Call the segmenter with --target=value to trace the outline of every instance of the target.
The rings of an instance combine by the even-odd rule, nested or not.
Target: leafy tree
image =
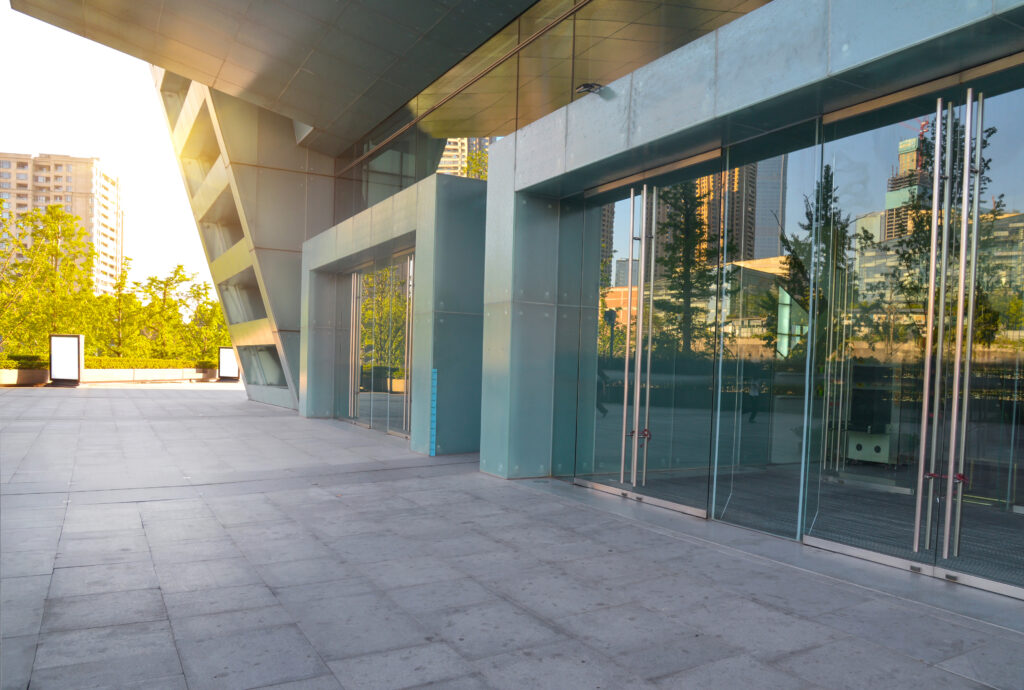
[[[5,351],[27,354],[40,354],[48,351],[48,336],[52,333],[80,333],[86,330],[94,315],[92,273],[94,250],[77,217],[67,213],[58,205],[50,205],[45,211],[38,209],[10,218],[3,218],[0,227],[0,340]]]
[[[117,357],[139,357],[148,352],[148,341],[142,333],[144,325],[143,305],[133,290],[129,289],[127,281],[131,263],[131,259],[125,257],[112,294],[97,296],[97,316],[91,333],[87,335],[87,346],[96,347],[102,355]]]
[[[475,179],[486,180],[488,171],[489,158],[487,149],[482,149],[469,153],[467,158],[466,177]]]
[[[709,232],[704,210],[707,194],[700,194],[695,181],[686,181],[660,190],[660,201],[665,211],[665,219],[656,225],[656,234],[667,238],[656,261],[663,270],[665,291],[670,297],[655,299],[655,305],[664,316],[664,330],[673,336],[683,356],[711,356],[714,352],[714,325],[708,314],[708,305],[716,293],[717,273],[720,261],[719,237]]]
[[[408,305],[406,282],[394,265],[385,267],[362,275],[362,298],[360,303],[361,339],[364,367],[367,362],[376,367],[387,367],[390,371],[389,379],[404,367],[405,347],[405,324]]]

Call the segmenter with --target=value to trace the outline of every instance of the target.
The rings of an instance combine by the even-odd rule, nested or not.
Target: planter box
[[[24,386],[46,384],[49,380],[49,373],[48,369],[0,369],[0,386],[14,386],[19,385]]]
[[[217,369],[84,369],[81,373],[81,383],[147,382],[213,381],[217,379]],[[45,384],[49,382],[49,373],[47,369],[33,370],[26,369],[20,370],[0,369],[0,386],[24,386]]]

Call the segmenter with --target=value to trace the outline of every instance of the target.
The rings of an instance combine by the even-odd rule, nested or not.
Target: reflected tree
[[[708,314],[717,292],[717,273],[721,262],[720,239],[717,233],[710,233],[705,213],[708,193],[701,193],[695,181],[687,181],[661,189],[659,198],[663,207],[664,219],[656,223],[656,241],[662,249],[656,261],[662,270],[665,298],[654,299],[661,316],[661,329],[655,327],[653,337],[664,348],[673,347],[686,357],[711,357],[715,350],[715,324]]]

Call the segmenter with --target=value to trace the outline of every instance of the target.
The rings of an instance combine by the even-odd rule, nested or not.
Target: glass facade
[[[581,304],[595,305],[580,320],[574,479],[581,483],[778,535],[861,550],[933,567],[936,573],[1024,586],[1024,372],[1024,162],[1019,113],[1024,112],[1024,77],[1005,72],[978,82],[842,119],[810,122],[726,148],[713,162],[586,199]]]
[[[353,285],[352,328],[353,340],[351,417],[360,423],[372,428],[407,436],[410,429],[413,254],[409,253],[376,263],[352,274]]]
[[[586,85],[605,85],[763,5],[769,0],[753,0],[738,6],[734,3],[681,3],[671,0],[626,3],[619,0],[593,0],[575,3],[568,0],[541,0],[498,32],[359,141],[343,160],[336,192],[336,221],[346,218],[439,171],[474,177],[486,177],[486,150],[491,141],[511,133],[588,93]]]

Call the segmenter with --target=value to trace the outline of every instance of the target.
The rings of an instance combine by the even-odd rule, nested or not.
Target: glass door
[[[1012,91],[990,78],[998,95],[987,100],[978,87],[937,98],[928,114],[912,103],[897,107],[898,118],[884,112],[867,116],[877,122],[827,126],[822,186],[833,201],[827,215],[838,230],[822,255],[827,269],[820,299],[828,303],[817,332],[814,386],[820,401],[821,425],[818,481],[805,524],[806,541],[826,540],[915,563],[912,569],[953,579],[1024,586],[1024,515],[1018,506],[1021,420],[1022,307],[1024,300],[1024,159],[1017,141],[1024,91]]]
[[[410,407],[413,255],[409,253],[377,262],[353,274],[352,331],[353,335],[352,410],[354,420],[369,427],[401,435],[408,435],[410,427]]]
[[[582,333],[575,478],[581,483],[601,487],[700,516],[706,516],[711,420],[711,398],[715,335],[714,306],[718,260],[709,258],[718,238],[708,236],[707,215],[695,180],[663,188],[646,186],[630,189],[626,198],[590,208],[584,255],[600,261],[596,284],[582,288],[596,293],[597,317]]]
[[[946,262],[939,261],[949,271],[950,307],[938,311],[940,322],[937,328],[950,334],[945,342],[938,336],[932,409],[927,471],[920,472],[918,500],[924,523],[914,548],[933,552],[938,574],[950,579],[980,579],[1024,587],[1024,512],[1020,507],[1021,408],[1022,310],[1024,291],[1024,158],[1021,154],[1019,124],[1024,102],[1024,90],[1015,90],[987,99],[981,89],[971,89],[959,100],[962,105],[946,104],[947,169],[943,217],[948,216],[952,237]]]

